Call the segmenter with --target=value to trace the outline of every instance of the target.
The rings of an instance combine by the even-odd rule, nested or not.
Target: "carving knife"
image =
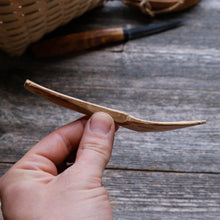
[[[115,28],[98,30],[94,30],[85,32],[75,33],[44,40],[41,41],[32,45],[31,49],[34,55],[39,58],[47,57],[51,57],[68,54],[68,53],[81,51],[99,46],[107,45],[113,43],[124,42],[138,38],[158,33],[177,27],[183,24],[183,20],[172,20],[174,21],[169,21],[150,24],[145,26],[138,27],[129,29],[130,28]]]

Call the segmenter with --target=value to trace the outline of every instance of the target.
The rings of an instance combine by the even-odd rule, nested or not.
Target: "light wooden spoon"
[[[191,121],[169,122],[155,122],[142,120],[134,117],[124,112],[108,108],[91,103],[78,99],[59,93],[44,87],[33,82],[29,80],[26,80],[24,87],[28,90],[54,103],[59,105],[76,111],[87,115],[91,115],[96,112],[105,112],[109,114],[114,120],[117,124],[129,129],[141,132],[158,132],[177,129],[183,128],[187,127],[206,123],[206,121]]]

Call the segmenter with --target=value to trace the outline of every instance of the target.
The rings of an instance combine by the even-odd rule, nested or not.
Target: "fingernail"
[[[109,133],[113,124],[113,119],[107,114],[102,112],[98,112],[98,113],[93,114],[90,120],[90,130],[95,133],[98,134],[105,135]]]

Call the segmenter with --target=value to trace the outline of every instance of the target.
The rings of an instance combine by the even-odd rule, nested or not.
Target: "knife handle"
[[[123,42],[124,40],[124,35],[123,28],[114,28],[110,29],[96,30],[91,31],[76,33],[63,36],[61,36],[50,39],[43,40],[39,42],[32,45],[31,49],[34,55],[39,58],[52,57],[67,54],[71,52],[77,52],[85,50],[90,48],[117,42]]]

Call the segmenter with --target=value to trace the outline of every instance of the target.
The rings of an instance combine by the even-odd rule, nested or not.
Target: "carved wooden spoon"
[[[28,90],[54,103],[59,105],[76,111],[87,115],[91,115],[96,112],[100,112],[100,111],[108,113],[114,120],[117,124],[129,129],[141,132],[158,132],[177,129],[183,128],[187,127],[206,123],[206,121],[191,121],[169,122],[155,122],[143,120],[136,118],[132,116],[127,113],[113,109],[108,108],[91,103],[78,99],[59,93],[44,87],[33,82],[29,80],[26,80],[24,87]]]

